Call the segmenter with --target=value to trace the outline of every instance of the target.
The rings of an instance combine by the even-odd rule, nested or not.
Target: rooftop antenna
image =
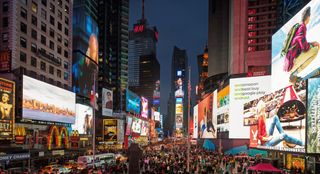
[[[145,19],[144,14],[144,0],[142,0],[142,20],[144,20]]]

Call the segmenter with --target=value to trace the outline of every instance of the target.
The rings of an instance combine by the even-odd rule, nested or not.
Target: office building
[[[203,54],[197,56],[198,70],[198,77],[199,81],[197,86],[196,97],[197,95],[197,100],[199,101],[201,100],[203,95],[202,94],[204,91],[204,83],[207,78],[208,78],[208,51],[207,44],[205,48]]]

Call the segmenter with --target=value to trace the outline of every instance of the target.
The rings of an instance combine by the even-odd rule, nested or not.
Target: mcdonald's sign
[[[48,150],[52,150],[52,144],[54,139],[52,138],[55,138],[55,149],[60,149],[62,144],[63,142],[66,148],[68,149],[70,147],[69,142],[69,137],[68,132],[66,128],[67,127],[59,127],[55,125],[54,125],[50,127],[48,134],[48,140],[47,142]],[[64,142],[61,141],[64,135]]]

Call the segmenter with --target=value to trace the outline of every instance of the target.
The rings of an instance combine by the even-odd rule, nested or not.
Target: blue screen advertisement
[[[140,114],[140,104],[141,102],[140,97],[131,91],[127,89],[126,92],[126,111],[136,114]]]

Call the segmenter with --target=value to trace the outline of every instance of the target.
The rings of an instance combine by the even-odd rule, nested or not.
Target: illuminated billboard
[[[229,91],[230,89],[229,102],[229,113],[222,115],[217,119],[225,120],[229,120],[229,138],[249,138],[249,134],[243,132],[249,132],[249,127],[243,125],[243,120],[245,116],[240,113],[244,113],[244,109],[243,105],[248,102],[252,100],[256,99],[266,94],[270,93],[271,85],[270,81],[271,77],[269,76],[261,76],[257,77],[253,77],[241,78],[230,79],[230,86]]]
[[[23,109],[23,113],[22,114],[24,119],[58,122],[69,123],[74,124],[75,122],[76,108],[75,105],[75,93],[66,90],[43,82],[24,75],[23,78],[23,101],[22,105]]]
[[[217,124],[214,119],[213,116],[213,93],[211,93],[199,103],[198,108],[198,137],[201,138],[211,138],[209,139],[216,138],[217,136],[217,130],[216,132]]]
[[[113,112],[113,91],[103,88],[102,91],[102,115],[107,116],[112,116]]]
[[[15,109],[15,82],[6,79],[0,78],[0,94],[1,98],[0,107],[0,140],[5,140],[5,139],[9,140],[13,138],[13,128],[15,113],[14,115]]]
[[[92,107],[80,104],[76,104],[76,117],[75,122],[72,126],[72,130],[77,130],[79,134],[92,134],[93,132],[93,111]]]
[[[176,81],[176,85],[175,96],[177,98],[183,98],[184,96],[183,86],[183,82],[182,78],[178,78]]]
[[[154,120],[156,121],[160,121],[160,112],[154,111]]]
[[[105,142],[116,142],[117,140],[117,119],[103,119],[103,137],[105,138],[103,138]]]
[[[176,98],[175,117],[176,115],[175,124],[176,128],[182,128],[183,126],[183,99],[181,98]]]
[[[157,80],[155,84],[155,88],[153,92],[153,103],[154,107],[156,105],[160,105],[160,80]]]
[[[140,114],[140,105],[141,101],[139,96],[127,89],[126,92],[126,111],[136,114]]]
[[[319,18],[320,14],[320,1],[311,1],[293,17],[282,27],[272,36],[272,74],[273,76],[272,81],[274,90],[280,89],[295,83],[313,76],[319,74],[320,60],[319,48],[320,36],[319,34],[320,28]]]
[[[142,108],[141,112],[141,116],[145,118],[148,118],[148,111],[149,113],[148,106],[148,100],[146,98],[142,97],[141,98],[141,104]]]
[[[301,89],[295,89],[292,85],[263,96],[259,98],[246,103],[244,106],[244,112],[252,112],[254,121],[249,124],[250,132],[247,133],[250,135],[250,147],[255,147],[255,148],[276,150],[294,152],[305,152],[305,137],[306,105],[305,94],[306,86],[301,86]]]
[[[149,134],[149,122],[145,121],[142,121],[141,126],[141,134],[139,135],[144,136],[148,136]]]
[[[141,133],[141,128],[142,120],[134,117],[133,119],[132,126],[132,132],[139,134]]]
[[[129,135],[131,134],[132,118],[133,117],[127,117],[127,122],[126,129],[126,133],[124,134]]]
[[[196,105],[195,107],[194,105],[193,112],[193,138],[197,139],[198,137],[198,105]]]

